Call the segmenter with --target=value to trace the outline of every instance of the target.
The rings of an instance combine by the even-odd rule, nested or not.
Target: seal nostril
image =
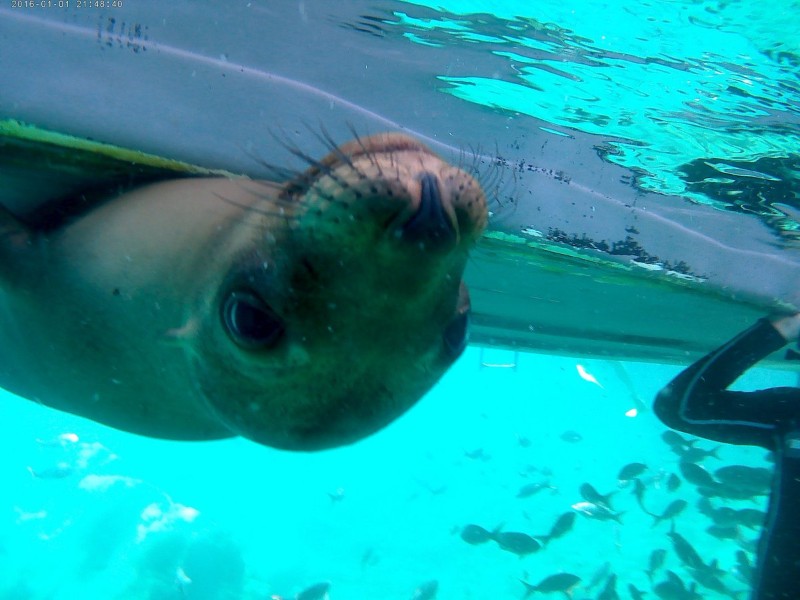
[[[428,244],[437,245],[454,241],[456,237],[456,232],[452,223],[445,211],[437,178],[429,172],[425,172],[420,176],[421,194],[419,208],[412,218],[407,221],[403,228],[402,233],[403,238]]]

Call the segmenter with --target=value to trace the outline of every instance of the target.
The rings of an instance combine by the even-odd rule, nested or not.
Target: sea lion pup
[[[115,197],[53,231],[26,227],[5,211],[0,220],[0,385],[23,397],[133,433],[176,440],[207,440],[240,435],[268,446],[296,450],[316,450],[352,443],[384,427],[412,406],[440,377],[465,347],[469,305],[468,293],[461,279],[470,247],[480,235],[488,217],[485,196],[477,181],[408,136],[393,133],[352,140],[318,161],[305,157],[311,167],[286,183],[218,178],[172,180],[145,186]]]

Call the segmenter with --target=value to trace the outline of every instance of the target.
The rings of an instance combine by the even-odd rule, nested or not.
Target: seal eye
[[[459,314],[453,319],[449,323],[445,328],[443,334],[443,340],[446,352],[452,359],[456,359],[464,350],[467,344],[468,340],[469,311],[464,311]]]
[[[279,317],[259,298],[253,293],[246,291],[237,291],[230,294],[223,305],[222,310],[222,319],[228,333],[235,342],[244,348],[253,349],[274,347],[284,334],[284,326]]]

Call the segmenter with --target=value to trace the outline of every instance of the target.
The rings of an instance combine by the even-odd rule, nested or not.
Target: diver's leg
[[[795,600],[800,597],[800,515],[797,510],[797,503],[800,496],[800,431],[794,431],[784,437],[782,448],[776,451],[776,464],[770,503],[759,545],[759,559],[753,582],[752,600]]]

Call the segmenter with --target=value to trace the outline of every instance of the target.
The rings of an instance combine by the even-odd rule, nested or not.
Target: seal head
[[[201,346],[193,353],[194,379],[211,412],[233,432],[266,445],[295,450],[315,450],[351,443],[379,430],[410,408],[441,376],[466,347],[469,299],[462,277],[469,250],[484,228],[487,217],[486,200],[479,184],[469,174],[443,161],[422,144],[405,135],[385,134],[356,140],[336,149],[289,182],[273,196],[271,190],[255,210],[264,213],[254,241],[233,263],[213,303],[215,308],[197,338]]]

